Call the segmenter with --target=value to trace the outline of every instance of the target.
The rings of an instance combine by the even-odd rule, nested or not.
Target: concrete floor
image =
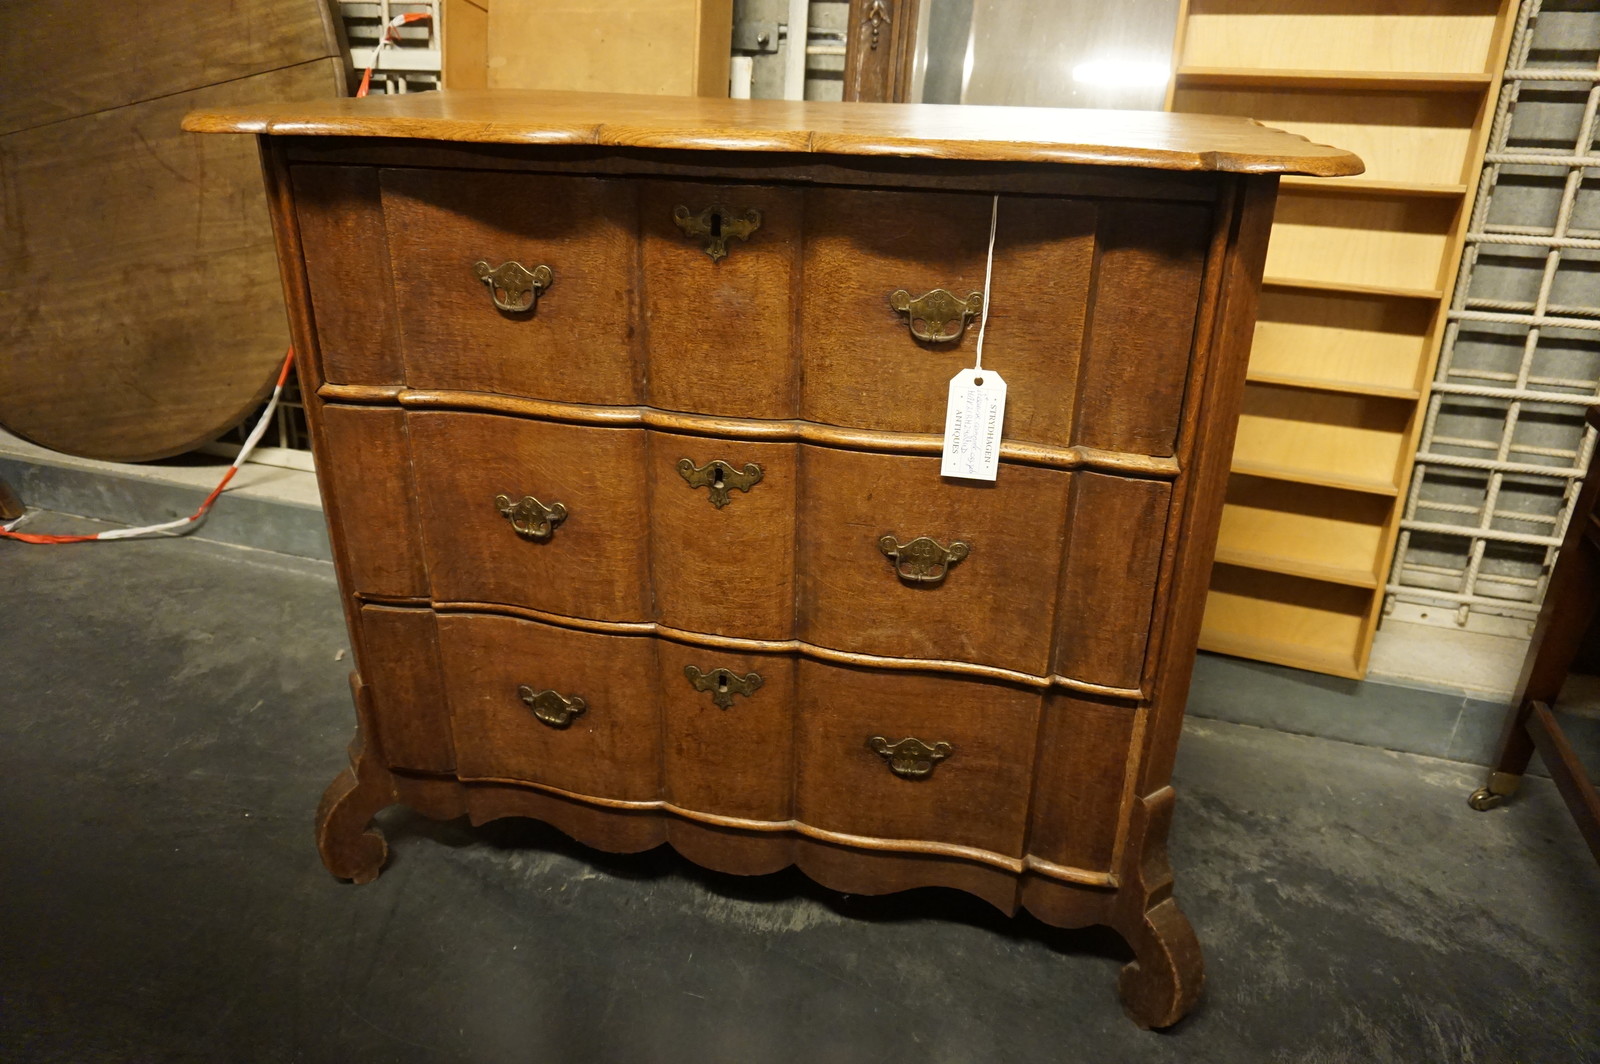
[[[1176,774],[1180,797],[1171,846],[1180,894],[1208,953],[1208,989],[1196,1014],[1166,1034],[1141,1033],[1122,1017],[1112,989],[1123,947],[1107,932],[1058,932],[952,893],[927,891],[883,899],[836,896],[791,873],[750,880],[701,872],[665,851],[624,858],[591,852],[534,823],[436,824],[391,809],[392,863],[377,883],[357,888],[329,878],[313,850],[309,823],[321,790],[340,768],[350,727],[342,621],[327,566],[189,540],[55,547],[0,546],[0,1061],[534,1061],[552,1064],[1078,1061],[1546,1062],[1600,1060],[1600,875],[1547,780],[1532,779],[1512,807],[1477,815],[1464,802],[1482,771],[1460,763],[1191,717]],[[1202,669],[1196,705],[1226,697],[1216,684],[1251,685],[1259,672]],[[85,527],[78,519],[47,517],[35,529]]]

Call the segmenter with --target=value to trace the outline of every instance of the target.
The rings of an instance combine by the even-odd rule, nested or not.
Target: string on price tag
[[[979,330],[973,367],[959,371],[950,382],[940,475],[966,479],[994,481],[997,477],[1006,395],[1006,383],[998,373],[983,368],[982,359],[986,325],[990,307],[993,257],[998,211],[998,195],[993,198]]]

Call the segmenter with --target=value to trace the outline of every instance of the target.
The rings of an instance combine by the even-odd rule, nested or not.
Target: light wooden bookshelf
[[[1168,109],[1244,116],[1359,153],[1368,169],[1358,177],[1332,180],[1286,179],[1282,183],[1201,647],[1210,650],[1350,677],[1365,675],[1440,340],[1516,11],[1516,0],[1183,0]]]

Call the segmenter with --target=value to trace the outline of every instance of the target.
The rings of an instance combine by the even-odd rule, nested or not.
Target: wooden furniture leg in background
[[[1553,779],[1593,853],[1600,861],[1600,798],[1551,711],[1583,642],[1600,600],[1600,515],[1595,514],[1600,488],[1600,457],[1598,453],[1591,465],[1553,571],[1488,782],[1469,797],[1473,808],[1481,811],[1493,808],[1515,793],[1535,749],[1541,753]],[[1600,408],[1589,409],[1589,424],[1600,429]]]

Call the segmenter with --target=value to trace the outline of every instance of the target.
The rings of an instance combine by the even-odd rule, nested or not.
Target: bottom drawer
[[[825,663],[782,652],[734,653],[646,635],[598,634],[493,614],[440,613],[437,636],[454,742],[455,772],[464,780],[519,780],[601,800],[670,804],[680,815],[761,829],[798,822],[800,832],[894,840],[913,851],[959,845],[1020,859],[1030,847],[1044,860],[1089,869],[1108,869],[1113,858],[1137,713],[981,679]]]
[[[503,616],[446,614],[439,617],[439,641],[455,739],[457,775],[462,778],[528,781],[584,795],[625,800],[653,800],[660,796],[659,744],[660,726],[654,688],[656,669],[653,639],[576,631]]]
[[[887,672],[806,661],[800,665],[797,706],[797,806],[800,819],[811,826],[850,834],[971,846],[1014,857],[1023,855],[1041,693],[988,682],[905,672]]]

